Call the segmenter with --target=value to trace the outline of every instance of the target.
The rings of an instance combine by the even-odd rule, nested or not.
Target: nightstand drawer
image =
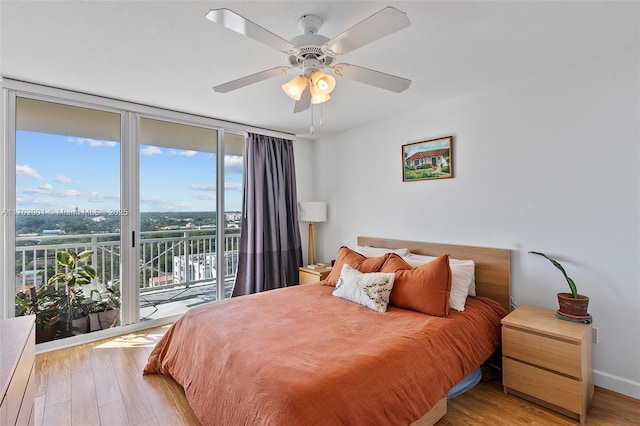
[[[299,270],[299,283],[300,285],[319,282],[323,280],[330,274],[331,270],[330,266],[323,265],[319,265],[315,268],[309,268],[308,266],[300,267]]]
[[[513,358],[573,377],[578,379],[582,379],[582,349],[580,345],[573,343],[507,327],[503,327],[502,333],[503,351],[503,355],[510,358]]]
[[[514,390],[565,409],[575,413],[583,413],[583,385],[580,381],[564,376],[559,375],[542,369],[507,358],[503,358],[503,384],[506,388]]]

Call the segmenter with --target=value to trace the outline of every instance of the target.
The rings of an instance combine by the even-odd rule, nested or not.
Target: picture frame
[[[453,158],[453,135],[414,142],[402,145],[402,159],[403,181],[406,182],[424,180],[444,179],[454,177]]]

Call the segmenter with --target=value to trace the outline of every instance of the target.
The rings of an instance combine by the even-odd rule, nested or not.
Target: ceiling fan
[[[309,108],[311,104],[322,103],[330,98],[330,94],[335,86],[335,78],[322,70],[329,70],[336,76],[360,82],[398,93],[407,89],[412,82],[408,79],[345,63],[333,64],[334,60],[340,56],[409,26],[410,22],[405,13],[393,7],[386,7],[335,37],[331,39],[317,33],[323,22],[316,16],[310,14],[304,15],[298,20],[298,25],[304,33],[288,41],[228,9],[211,9],[205,16],[210,20],[231,30],[260,42],[286,54],[289,65],[272,68],[212,87],[215,92],[225,93],[270,78],[285,74],[291,70],[298,69],[301,73],[282,86],[286,94],[296,101],[293,112],[300,112]]]

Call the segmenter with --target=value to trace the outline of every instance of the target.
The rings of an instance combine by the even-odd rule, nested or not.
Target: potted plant
[[[117,281],[114,285],[105,286],[105,291],[101,292],[95,289],[91,291],[86,308],[89,312],[89,332],[110,328],[118,324],[120,304],[119,298],[120,294],[119,289],[119,284]]]
[[[560,292],[557,294],[559,305],[559,314],[563,315],[570,318],[584,318],[589,317],[588,311],[589,297],[579,294],[575,283],[573,279],[569,277],[564,268],[559,262],[543,253],[534,251],[530,251],[529,253],[544,257],[552,263],[557,268],[562,272],[570,288],[570,293]]]
[[[60,303],[60,292],[52,287],[44,286],[39,289],[31,288],[29,293],[23,292],[17,293],[15,297],[15,306],[16,316],[35,315],[36,319],[36,343],[41,343],[53,340],[57,337],[58,333]]]
[[[78,253],[70,249],[68,252],[60,251],[56,254],[56,260],[58,264],[64,268],[64,272],[55,273],[48,281],[49,285],[61,280],[65,287],[66,297],[62,300],[60,313],[63,336],[75,335],[88,332],[88,313],[85,308],[85,297],[82,287],[93,282],[97,275],[95,270],[84,262],[93,255],[93,251],[89,250]]]

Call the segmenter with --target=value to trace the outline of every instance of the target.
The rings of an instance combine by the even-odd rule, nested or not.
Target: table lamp
[[[309,222],[308,256],[308,264],[316,264],[316,251],[315,234],[314,223],[321,222],[325,222],[327,217],[327,204],[324,202],[301,202],[299,205],[299,209],[298,220],[304,222]]]

